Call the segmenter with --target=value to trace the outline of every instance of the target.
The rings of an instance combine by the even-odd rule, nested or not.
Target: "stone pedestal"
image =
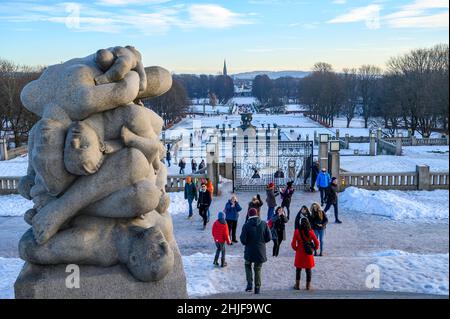
[[[0,139],[0,161],[7,160],[8,160],[7,143],[6,139]]]
[[[83,265],[79,266],[79,288],[67,288],[66,283],[67,278],[75,274],[72,272],[66,272],[66,265],[43,266],[27,263],[25,264],[14,285],[16,299],[181,299],[188,298],[186,286],[186,281],[180,253],[175,242],[171,244],[175,257],[174,267],[162,280],[154,282],[142,282],[135,279],[129,272],[126,267],[120,264],[112,267],[103,267]]]

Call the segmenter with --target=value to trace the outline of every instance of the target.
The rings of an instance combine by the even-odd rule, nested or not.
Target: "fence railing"
[[[0,177],[0,194],[3,195],[14,194],[18,193],[18,184],[20,177],[14,176],[10,176],[12,177]]]
[[[390,140],[382,139],[378,139],[377,142],[377,155],[396,155],[397,153],[397,149],[396,142],[391,142]]]
[[[0,177],[0,195],[14,194],[18,194],[18,183],[21,177],[12,176],[10,177]],[[179,192],[184,190],[185,182],[187,175],[168,175],[167,178],[166,192]],[[207,178],[207,174],[195,174],[189,175],[193,180],[198,179]]]
[[[430,172],[430,188],[437,189],[448,189],[449,187],[449,172]]]
[[[368,189],[377,190],[385,189],[412,190],[417,190],[418,184],[418,177],[416,172],[404,172],[398,173],[394,172],[378,173],[365,173],[345,172],[340,174],[342,189],[351,186]]]
[[[407,137],[403,137],[401,138],[402,146],[431,146],[448,145],[448,141],[447,138],[423,138]],[[395,138],[396,137],[392,138],[383,138],[384,141],[394,144],[396,144],[399,137]]]

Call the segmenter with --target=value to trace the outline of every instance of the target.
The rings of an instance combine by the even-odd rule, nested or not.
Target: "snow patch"
[[[23,216],[25,212],[29,209],[33,208],[33,202],[22,197],[23,196],[12,194],[14,195],[4,195],[0,196],[0,216],[4,217],[9,216]]]
[[[212,254],[207,254],[198,252],[192,255],[182,257],[187,283],[187,289],[189,297],[196,296],[203,296],[220,293],[235,291],[240,283],[234,281],[233,273],[226,268],[217,267],[213,265],[214,255]],[[226,255],[228,266],[233,263],[232,259],[237,258],[242,259],[242,256]]]
[[[186,214],[186,217],[187,216],[189,209],[188,202],[184,198],[184,192],[177,192],[173,193],[168,193],[170,197],[171,200],[170,205],[168,210],[171,215]]]
[[[449,200],[449,190],[419,191],[381,190],[377,191],[366,190],[354,187],[348,187],[340,196],[340,205],[343,210],[355,212],[360,214],[381,215],[396,220],[406,220],[410,219],[415,220],[430,221],[449,218],[449,210],[448,206]]]
[[[18,258],[6,258],[0,257],[0,299],[14,299],[14,283],[20,272],[23,266],[24,261]]]

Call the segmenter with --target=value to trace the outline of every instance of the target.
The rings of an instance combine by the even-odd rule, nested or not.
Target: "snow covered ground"
[[[22,216],[29,209],[33,208],[33,202],[24,198],[20,195],[12,194],[14,195],[4,195],[0,196],[0,217],[11,216]]]
[[[27,171],[28,163],[28,156],[23,156],[25,157],[17,157],[13,159],[6,161],[0,161],[0,177],[19,176],[25,176]]]
[[[0,299],[14,299],[14,283],[24,263],[21,259],[17,258],[6,258],[0,257]]]
[[[339,195],[340,208],[343,210],[356,212],[359,214],[366,214],[384,216],[395,220],[431,222],[438,220],[449,220],[449,190],[419,191],[381,190],[377,191],[366,190],[354,187],[349,187],[344,192]]]

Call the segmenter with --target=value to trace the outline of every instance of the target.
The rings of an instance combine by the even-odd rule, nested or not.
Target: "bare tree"
[[[341,77],[343,89],[343,104],[341,109],[342,113],[346,118],[347,122],[345,127],[349,128],[352,119],[354,118],[357,104],[358,104],[358,78],[356,69],[343,69],[343,74]]]
[[[377,81],[381,76],[382,72],[380,68],[372,65],[362,65],[358,70],[359,93],[361,97],[362,106],[365,128],[369,127],[368,126],[368,121],[371,114],[371,110],[374,106],[374,102],[375,98]]]

